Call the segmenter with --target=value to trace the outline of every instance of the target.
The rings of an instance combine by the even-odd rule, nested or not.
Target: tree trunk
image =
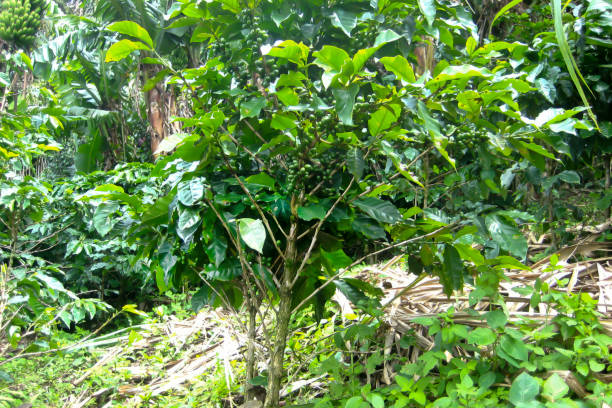
[[[256,326],[256,314],[257,312],[255,304],[254,306],[255,299],[247,298],[249,319],[248,330],[248,340],[246,360],[246,400],[250,402],[254,397],[253,387],[251,385],[251,381],[255,376],[255,348]]]
[[[291,202],[292,221],[289,233],[285,253],[285,263],[281,285],[279,289],[279,302],[278,311],[276,315],[276,336],[274,342],[271,359],[269,367],[268,388],[264,408],[275,408],[279,407],[280,392],[284,369],[284,355],[291,317],[292,294],[293,282],[296,271],[298,258],[297,253],[298,221],[297,223],[297,201],[294,195]]]
[[[176,113],[176,99],[172,89],[166,89],[163,82],[158,83],[150,90],[146,92],[145,97],[147,108],[147,115],[151,128],[151,151],[154,155],[161,142],[168,136],[170,125],[170,117]],[[160,68],[154,65],[144,65],[145,80],[154,77]]]

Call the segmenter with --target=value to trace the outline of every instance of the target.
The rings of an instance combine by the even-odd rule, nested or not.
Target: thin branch
[[[330,208],[325,215],[317,224],[312,238],[308,249],[293,279],[291,286],[295,285],[300,274],[310,257],[318,238],[318,235],[323,224],[331,214],[339,203],[346,195],[352,186],[356,178],[353,176],[350,181],[347,187]]]

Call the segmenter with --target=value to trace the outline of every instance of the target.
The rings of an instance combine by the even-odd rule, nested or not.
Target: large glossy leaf
[[[248,218],[243,218],[238,221],[239,229],[241,238],[249,247],[255,250],[260,253],[262,253],[263,247],[266,237],[266,233],[265,228],[262,221]]]
[[[490,214],[485,217],[485,223],[492,238],[500,247],[515,256],[521,259],[524,259],[527,253],[527,243],[525,238],[519,230],[503,218],[495,214]]]
[[[401,109],[399,105],[395,104],[381,106],[378,110],[373,113],[368,121],[368,128],[372,136],[378,136],[382,132],[387,129],[398,119]]]
[[[111,46],[107,51],[105,61],[110,62],[120,61],[128,56],[133,52],[139,50],[151,50],[148,46],[140,42],[135,42],[127,39],[123,39],[111,45]]]
[[[421,11],[425,17],[429,25],[432,25],[435,19],[436,13],[436,0],[419,0],[418,3]]]
[[[199,209],[189,208],[182,208],[180,212],[177,227],[177,233],[181,239],[185,242],[190,242],[194,234],[201,223],[201,218],[199,213]]]
[[[328,252],[322,249],[320,250],[322,263],[325,268],[329,273],[333,273],[340,269],[345,268],[351,264],[352,262],[351,258],[346,255],[341,249],[335,250],[337,251]]]
[[[350,11],[342,9],[338,9],[331,14],[330,18],[333,26],[340,28],[347,36],[351,37],[351,31],[356,27],[357,23],[357,15]]]
[[[354,304],[356,305],[369,303],[371,299],[359,288],[351,284],[351,282],[342,279],[342,280],[333,281],[338,290],[350,300]]]
[[[259,116],[261,110],[265,107],[267,102],[265,98],[261,97],[256,97],[240,104],[240,115],[241,119],[246,118],[255,117]]]
[[[98,134],[93,137],[92,140],[87,143],[81,144],[78,148],[75,157],[75,166],[79,172],[91,172],[97,169],[97,163],[100,159],[102,155],[102,145],[103,141],[101,136]]]
[[[394,57],[385,57],[381,58],[380,62],[384,65],[385,69],[394,73],[396,77],[403,81],[407,83],[412,83],[416,81],[415,75],[411,65],[402,55],[398,55]]]
[[[210,280],[230,281],[242,275],[242,268],[239,260],[235,257],[231,257],[222,262],[218,267],[214,267],[207,270],[207,275]]]
[[[352,221],[352,226],[353,230],[362,234],[366,237],[372,239],[386,239],[386,233],[384,229],[373,219],[365,215],[360,214]]]
[[[269,51],[267,55],[277,57],[284,58],[300,66],[304,66],[307,59],[310,51],[309,47],[302,43],[297,43],[291,40],[287,40],[277,45]]]
[[[100,203],[96,208],[93,218],[93,224],[97,232],[103,237],[112,229],[116,222],[119,218],[113,217],[109,220],[109,216],[115,213],[119,209],[119,205],[116,203]]]
[[[177,198],[183,205],[188,206],[192,206],[202,199],[204,192],[204,180],[201,178],[195,178],[190,180],[184,181],[178,184],[177,189]]]
[[[217,267],[226,259],[227,243],[224,237],[218,235],[214,235],[211,240],[205,251],[209,258],[215,265]]]
[[[340,72],[345,62],[350,59],[348,53],[342,49],[334,46],[326,45],[321,50],[313,53],[314,58],[316,59],[312,62],[327,71],[331,71]]]
[[[298,207],[297,214],[298,212],[298,217],[306,221],[310,221],[314,219],[323,219],[327,211],[323,206],[317,203],[318,204],[312,204],[302,207]]]
[[[449,297],[453,290],[460,290],[463,286],[464,280],[463,276],[464,272],[464,266],[458,251],[451,245],[446,245],[444,249],[443,258],[443,270],[441,280],[444,285],[444,291]]]
[[[397,208],[391,203],[375,197],[363,197],[354,201],[354,204],[373,218],[384,223],[393,224],[400,221],[402,217]]]
[[[262,172],[255,175],[250,176],[245,179],[248,183],[266,187],[270,189],[274,189],[275,184],[275,180],[266,173]]]
[[[365,163],[362,152],[359,148],[355,147],[348,151],[347,158],[347,167],[350,173],[354,176],[356,180],[360,180],[363,174],[365,167]]]
[[[333,88],[332,92],[336,101],[336,111],[341,122],[345,125],[353,125],[353,111],[356,97],[359,90],[359,84],[354,83],[345,88]]]
[[[134,22],[130,21],[120,21],[115,23],[111,24],[107,27],[108,30],[131,36],[140,40],[146,44],[151,48],[153,48],[153,42],[148,32],[142,27],[138,24]]]
[[[495,342],[496,338],[495,334],[490,328],[479,327],[472,330],[469,334],[467,339],[468,343],[474,344],[480,346],[486,346],[491,344]]]
[[[141,217],[141,222],[145,224],[152,225],[156,225],[165,223],[168,219],[171,211],[172,211],[172,202],[174,201],[176,193],[172,192],[167,195],[159,198],[155,203],[145,210]]]
[[[212,306],[215,304],[216,296],[215,292],[206,284],[203,284],[199,290],[192,296],[191,303],[192,308],[196,313],[206,306]]]

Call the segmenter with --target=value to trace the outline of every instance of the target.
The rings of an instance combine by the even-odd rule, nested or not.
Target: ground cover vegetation
[[[612,4],[608,0],[511,2],[422,0],[287,1],[223,0],[198,1],[90,0],[82,2],[2,0],[0,24],[0,406],[247,406],[378,407],[432,406],[602,407],[612,405],[611,358],[610,166],[612,152],[611,63]]]

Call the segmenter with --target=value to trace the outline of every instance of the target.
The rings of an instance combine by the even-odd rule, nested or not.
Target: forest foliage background
[[[317,407],[449,406],[600,407],[612,405],[610,379],[610,242],[612,102],[612,4],[609,0],[551,1],[348,0],[344,1],[238,0],[90,0],[84,1],[2,0],[0,12],[0,383],[0,406],[230,406],[249,403],[272,407],[301,403]],[[132,365],[134,348],[158,324],[223,310],[226,317],[206,330],[232,330],[241,357],[211,365],[208,377],[189,378],[193,387],[156,392],[153,380],[168,374],[165,367],[154,375],[129,377],[114,371],[86,370],[108,346],[123,345],[113,365]],[[405,331],[389,333],[390,309],[410,303],[410,290],[428,291],[430,279],[438,286],[444,308],[408,318]],[[167,367],[172,359],[192,357],[169,336],[137,357]],[[124,382],[141,384],[137,399],[127,399]],[[395,282],[384,272],[391,264],[400,272]],[[18,379],[30,371],[39,372],[29,385]],[[201,331],[183,340],[196,348]],[[62,383],[79,385],[67,398]],[[44,385],[54,390],[45,394],[31,391]]]

